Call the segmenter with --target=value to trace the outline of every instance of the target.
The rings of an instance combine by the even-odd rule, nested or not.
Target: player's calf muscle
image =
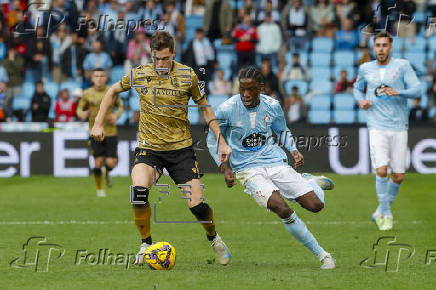
[[[268,200],[267,205],[268,209],[269,209],[275,213],[281,218],[288,218],[293,212],[293,211],[286,203],[277,191],[274,191],[270,198]]]
[[[310,211],[315,213],[320,211],[324,208],[324,204],[317,196],[314,191],[311,191],[301,196],[296,199],[299,204],[304,208]]]

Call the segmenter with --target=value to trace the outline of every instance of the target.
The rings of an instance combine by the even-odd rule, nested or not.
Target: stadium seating
[[[417,72],[418,73],[422,74],[426,73],[426,68],[425,64],[426,56],[424,52],[420,52],[416,53],[412,52],[406,52],[404,56],[406,60],[407,58],[410,62],[415,68]]]
[[[354,99],[352,94],[348,94],[344,93],[345,94],[336,94],[334,97],[334,106],[336,110],[353,110],[354,108],[354,103],[355,105]]]
[[[52,102],[57,99],[59,90],[59,86],[57,83],[53,82],[46,82],[44,85],[44,89],[47,94],[49,95],[52,100]]]
[[[310,123],[315,124],[326,124],[330,123],[331,115],[330,110],[310,110],[308,113],[309,121]]]
[[[314,52],[310,54],[310,61],[312,66],[330,66],[331,60],[331,54],[329,53],[318,53]]]
[[[135,90],[135,93],[134,93],[130,96],[129,101],[130,110],[135,111],[140,111],[140,100],[138,95]]]
[[[326,37],[314,37],[312,41],[312,48],[313,52],[318,52],[329,53],[333,50],[334,44],[334,42],[332,38]]]
[[[429,56],[432,56],[428,58],[433,58],[436,50],[436,36],[432,36],[428,38],[428,42]]]
[[[228,98],[228,96],[224,95],[209,95],[207,99],[209,104],[210,104],[213,110],[214,110],[215,112],[219,105],[226,101]]]
[[[30,82],[25,82],[22,84],[21,91],[21,97],[31,99],[33,95],[35,92],[35,84]]]
[[[405,44],[406,52],[424,52],[427,44],[426,39],[426,38],[421,36],[417,36],[415,37],[415,41],[413,44],[410,38],[406,38],[405,40]]]
[[[354,111],[352,110],[335,110],[333,114],[334,120],[335,123],[342,124],[350,124],[354,123],[355,119]]]
[[[120,65],[118,66],[114,66],[112,69],[110,79],[111,83],[114,83],[120,80],[125,75],[124,68],[124,67]]]
[[[62,82],[60,86],[60,90],[67,88],[69,90],[70,96],[71,96],[75,88],[81,88],[81,84],[77,82],[71,81],[65,81],[67,82]]]
[[[331,71],[330,67],[311,67],[309,70],[311,80],[314,81],[330,81],[331,77]]]
[[[335,66],[352,66],[354,65],[355,57],[353,52],[351,51],[336,51],[334,54],[334,60]]]
[[[315,95],[317,96],[312,96],[309,103],[311,111],[312,110],[322,110],[320,111],[326,110],[330,110],[331,103],[330,102],[330,96],[328,95]]]
[[[318,95],[321,94],[330,94],[332,90],[332,83],[329,81],[312,81],[310,84],[310,89],[313,95],[314,94]]]
[[[366,123],[366,111],[358,109],[360,110],[356,111],[358,112],[358,123]]]
[[[14,97],[13,100],[13,110],[26,110],[30,109],[31,101],[31,99],[30,98],[22,97]]]
[[[194,30],[198,28],[202,28],[203,24],[203,16],[194,14],[190,15],[191,16],[186,17],[185,21],[186,23],[186,27],[193,28]]]
[[[293,86],[297,86],[300,94],[304,95],[307,93],[308,89],[308,85],[306,81],[286,81],[284,84],[286,95],[290,94]]]

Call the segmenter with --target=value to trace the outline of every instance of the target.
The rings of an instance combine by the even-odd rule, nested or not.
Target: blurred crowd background
[[[84,89],[91,87],[90,74],[93,68],[102,67],[106,72],[109,84],[116,82],[133,67],[151,62],[150,35],[157,30],[166,30],[176,38],[176,60],[192,66],[201,80],[207,82],[208,101],[214,108],[238,91],[237,75],[240,68],[246,65],[256,65],[261,69],[265,82],[265,93],[280,100],[288,123],[332,124],[356,124],[365,122],[365,113],[359,109],[352,95],[352,87],[360,64],[374,59],[371,35],[385,29],[395,35],[393,56],[410,60],[422,83],[422,98],[409,102],[411,123],[436,123],[435,107],[436,89],[436,17],[436,0],[359,1],[343,0],[168,0],[131,1],[127,0],[91,0],[11,1],[3,0],[0,12],[0,120],[4,122],[77,122],[76,105]],[[137,93],[132,90],[122,94],[125,111],[118,121],[119,125],[135,124],[139,117],[139,102]],[[190,108],[190,121],[194,124],[202,122],[197,108]]]

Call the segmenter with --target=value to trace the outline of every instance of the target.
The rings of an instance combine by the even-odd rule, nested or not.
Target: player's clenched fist
[[[359,103],[360,108],[361,108],[365,110],[369,109],[371,105],[371,102],[368,100],[360,100]]]
[[[103,141],[104,137],[104,133],[103,126],[94,125],[91,131],[91,135],[95,140],[99,142]]]

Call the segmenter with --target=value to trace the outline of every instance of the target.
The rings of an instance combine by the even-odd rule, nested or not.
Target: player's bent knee
[[[190,210],[194,216],[201,220],[206,220],[209,218],[209,214],[210,208],[208,204],[204,202],[202,202],[197,205],[191,208],[190,209]]]
[[[142,206],[144,207],[148,205],[148,203],[149,189],[141,186],[130,186],[130,201],[133,206],[137,206],[141,207]]]
[[[376,170],[376,174],[380,177],[385,178],[383,177],[387,177],[387,168],[383,166],[384,167],[377,168]]]
[[[401,184],[403,182],[404,178],[404,174],[400,174],[392,173],[392,181],[398,184]]]

